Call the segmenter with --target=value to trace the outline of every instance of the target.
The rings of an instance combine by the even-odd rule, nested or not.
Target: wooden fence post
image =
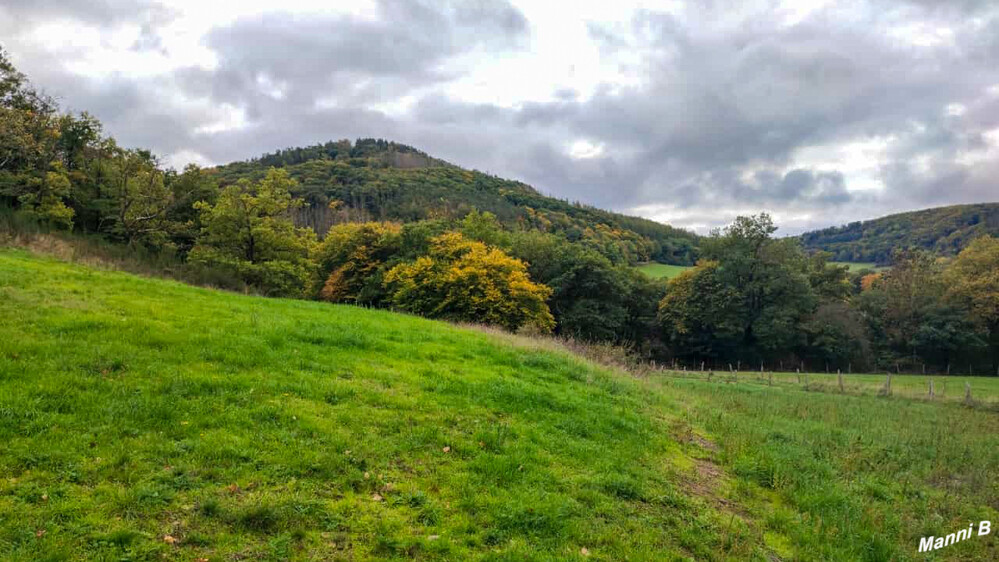
[[[772,386],[773,382],[773,375],[772,371],[770,371],[768,377],[768,386]]]
[[[934,390],[934,384],[932,379],[929,379],[929,397],[932,401],[935,395]]]
[[[838,368],[837,372],[839,388],[840,392],[843,393],[844,391],[844,383],[842,374]]]
[[[965,397],[965,403],[968,405],[972,405],[973,402],[970,382],[966,382],[965,387],[966,392]]]
[[[887,374],[885,390],[885,395],[887,396],[891,396],[892,392],[891,387],[891,374],[889,371]]]

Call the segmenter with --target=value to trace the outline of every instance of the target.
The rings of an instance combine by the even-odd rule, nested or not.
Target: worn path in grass
[[[548,346],[381,311],[228,294],[70,264],[17,251],[0,250],[0,484],[0,559],[198,560],[275,559],[563,560],[913,560],[919,534],[949,532],[974,519],[996,519],[999,422],[995,414],[948,405],[805,392],[743,383],[729,385],[659,378],[637,379],[599,367]],[[929,559],[977,560],[997,553],[991,537],[962,543]]]

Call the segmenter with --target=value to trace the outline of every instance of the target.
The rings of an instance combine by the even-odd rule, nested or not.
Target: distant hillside
[[[806,249],[827,251],[833,253],[833,259],[837,261],[888,263],[895,248],[923,248],[944,255],[956,254],[975,238],[985,234],[999,235],[999,203],[977,204],[942,207],[891,215],[877,219],[809,232],[802,235],[801,239]]]
[[[302,148],[290,148],[247,161],[228,164],[213,170],[223,185],[243,178],[260,179],[269,167],[284,167],[300,183],[296,195],[308,202],[299,219],[300,223],[313,227],[322,235],[333,224],[348,221],[385,220],[407,222],[430,219],[458,219],[474,209],[491,212],[508,228],[549,231],[564,234],[568,239],[591,247],[616,263],[631,264],[648,261],[685,265],[693,264],[698,237],[692,233],[646,219],[623,215],[543,195],[529,185],[462,168],[432,157],[412,147],[379,139],[360,139],[353,143],[343,140]]]

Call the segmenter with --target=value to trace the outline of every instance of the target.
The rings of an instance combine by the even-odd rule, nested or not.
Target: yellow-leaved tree
[[[984,331],[989,346],[992,359],[992,372],[999,375],[999,239],[989,236],[984,236],[973,241],[952,261],[945,272],[945,277],[949,288],[948,296],[966,307],[970,312],[971,319]]]
[[[449,232],[433,239],[428,254],[408,263],[397,265],[386,273],[384,282],[394,305],[401,309],[429,317],[498,325],[512,331],[527,326],[542,332],[550,332],[554,326],[554,320],[545,301],[551,294],[551,289],[530,280],[525,263],[483,243],[467,240],[459,233]]]
[[[356,304],[381,305],[383,294],[383,271],[387,268],[386,263],[399,253],[402,240],[399,224],[371,222],[367,223],[347,223],[335,226],[329,230],[316,252],[322,286],[315,289],[320,299],[335,302],[347,302]]]

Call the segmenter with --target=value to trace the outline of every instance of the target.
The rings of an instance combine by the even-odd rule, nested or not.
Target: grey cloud
[[[159,1],[150,0],[0,0],[0,11],[4,16],[20,23],[43,22],[64,19],[74,20],[101,27],[109,27],[127,22],[134,23],[163,24],[171,18],[173,12]]]
[[[220,101],[252,103],[260,97],[259,81],[265,79],[285,88],[294,101],[315,101],[316,96],[330,96],[351,104],[395,98],[412,88],[444,81],[455,76],[439,67],[447,59],[481,46],[496,48],[515,47],[527,28],[523,15],[508,4],[501,2],[426,3],[413,0],[380,0],[378,4],[379,18],[373,21],[350,16],[333,16],[270,14],[240,20],[229,26],[212,30],[204,42],[219,56],[219,69],[211,71],[187,70],[186,81],[194,91],[203,91],[210,82],[211,95]]]
[[[342,137],[381,136],[412,144],[449,161],[528,182],[544,192],[618,210],[652,206],[670,207],[688,218],[677,224],[718,224],[735,211],[767,210],[793,219],[789,231],[858,219],[905,208],[994,198],[999,165],[987,151],[987,133],[999,126],[999,97],[986,91],[999,83],[999,9],[994,2],[907,0],[850,0],[833,4],[794,25],[784,25],[770,1],[690,3],[680,15],[642,11],[628,25],[589,24],[589,32],[606,61],[640,67],[642,81],[626,86],[605,83],[587,96],[569,85],[553,93],[552,100],[509,107],[461,102],[448,96],[448,82],[470,70],[462,62],[522,47],[530,31],[529,21],[508,3],[480,0],[446,3],[380,0],[377,19],[271,14],[243,19],[209,33],[204,40],[220,62],[215,69],[189,68],[156,79],[83,81],[55,66],[39,65],[46,89],[60,89],[71,106],[93,110],[124,143],[146,145],[165,155],[188,149],[216,162],[251,157],[265,151]],[[872,137],[893,139],[876,174],[885,191],[851,191],[849,170],[811,169],[795,159],[802,147],[835,146]],[[211,133],[195,131],[212,120],[208,106],[224,103],[244,110],[250,122],[245,128]],[[930,46],[907,43],[906,32],[949,27],[954,35]],[[571,157],[566,150],[579,139],[604,148],[585,160]],[[404,96],[417,97],[409,112],[385,114],[378,106]],[[175,102],[163,92],[179,92],[198,103]],[[966,109],[961,115],[947,115],[946,107],[957,102]]]

